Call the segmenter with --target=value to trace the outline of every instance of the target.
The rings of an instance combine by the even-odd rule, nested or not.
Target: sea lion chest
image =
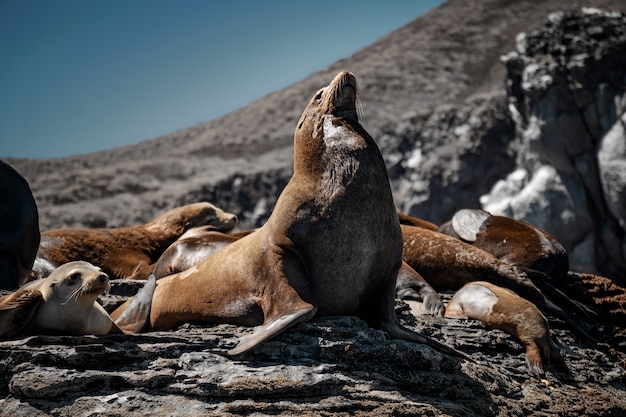
[[[311,289],[320,315],[341,314],[354,314],[370,295],[376,293],[393,277],[393,270],[399,268],[402,250],[402,238],[383,160],[372,138],[365,138],[350,126],[327,118],[324,122],[324,150],[320,158],[322,170],[315,172],[295,172],[278,205],[292,206],[274,210],[281,213],[296,213],[292,218],[282,218],[288,225],[286,234],[292,241],[309,276]]]

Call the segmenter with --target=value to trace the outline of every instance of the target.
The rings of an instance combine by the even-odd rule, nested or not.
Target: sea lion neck
[[[354,140],[355,137],[367,141],[362,134],[364,130],[359,123],[356,109],[357,85],[355,76],[346,70],[337,74],[329,85],[321,89],[311,98],[298,123],[294,137],[294,174],[307,173],[317,176],[324,171],[327,162],[324,157],[330,151],[334,153],[338,147],[348,151],[367,146]]]

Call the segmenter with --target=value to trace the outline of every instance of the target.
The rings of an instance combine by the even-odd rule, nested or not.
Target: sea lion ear
[[[454,231],[458,234],[460,238],[468,242],[472,242],[476,241],[479,232],[482,225],[491,215],[489,212],[483,210],[473,209],[462,209],[455,213],[451,221]]]

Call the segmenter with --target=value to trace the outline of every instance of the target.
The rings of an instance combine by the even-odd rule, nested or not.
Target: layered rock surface
[[[609,348],[607,344],[583,345],[557,322],[553,327],[553,334],[570,352],[564,354],[572,375],[550,370],[543,381],[531,378],[525,368],[523,347],[501,331],[490,331],[477,322],[413,315],[410,304],[398,301],[396,311],[405,325],[469,354],[475,363],[440,354],[428,347],[388,338],[385,333],[369,328],[362,320],[352,317],[327,317],[300,324],[242,357],[232,359],[225,353],[237,343],[237,337],[252,330],[226,325],[207,327],[188,324],[172,332],[159,332],[130,336],[36,336],[0,343],[0,396],[0,415],[13,416],[80,415],[226,415],[361,415],[370,416],[425,415],[450,416],[558,416],[562,415],[619,416],[626,412],[624,393],[624,355]],[[102,300],[112,306],[125,297],[109,296]]]

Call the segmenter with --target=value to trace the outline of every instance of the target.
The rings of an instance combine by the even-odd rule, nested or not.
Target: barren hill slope
[[[376,139],[384,126],[396,124],[414,114],[428,112],[445,105],[458,103],[477,93],[504,90],[504,67],[497,58],[514,48],[516,33],[538,26],[550,11],[575,9],[583,5],[626,10],[626,4],[621,0],[569,1],[514,1],[486,0],[470,2],[451,0],[351,56],[313,74],[302,81],[269,95],[218,119],[132,146],[65,158],[40,160],[7,160],[29,180],[40,210],[40,223],[43,230],[68,226],[118,226],[144,222],[163,210],[197,199],[222,199],[213,202],[237,213],[247,227],[264,219],[259,213],[268,211],[290,172],[292,157],[292,135],[296,122],[312,93],[326,84],[338,70],[348,69],[356,73],[361,86],[364,126]],[[256,183],[255,192],[241,200],[248,183]],[[264,173],[264,180],[249,179],[257,173]]]

